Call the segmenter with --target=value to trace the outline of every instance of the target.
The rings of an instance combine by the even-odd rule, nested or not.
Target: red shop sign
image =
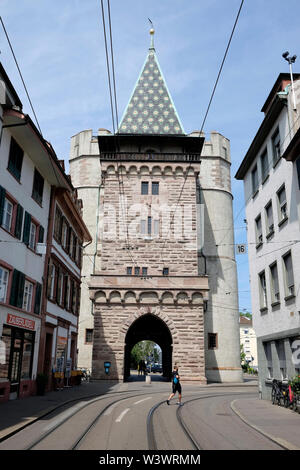
[[[31,330],[34,330],[35,328],[35,321],[21,317],[8,313],[7,316],[7,324],[13,325],[14,326]]]

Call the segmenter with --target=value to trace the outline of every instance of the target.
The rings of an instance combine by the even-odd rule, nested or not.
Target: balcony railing
[[[101,153],[100,158],[103,161],[146,161],[169,162],[200,162],[200,153],[196,154],[172,153],[127,153],[121,152],[119,153]]]

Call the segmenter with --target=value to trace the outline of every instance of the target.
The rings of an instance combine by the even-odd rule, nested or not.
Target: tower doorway
[[[130,372],[131,352],[133,347],[138,343],[145,340],[149,340],[154,342],[160,347],[162,355],[162,377],[165,379],[169,379],[172,371],[172,337],[169,329],[164,321],[152,314],[145,314],[134,322],[130,327],[127,332],[125,339],[124,368],[124,381],[128,381],[130,377]]]

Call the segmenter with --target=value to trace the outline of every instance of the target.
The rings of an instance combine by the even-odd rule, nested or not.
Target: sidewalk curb
[[[17,424],[5,429],[0,432],[0,443],[7,439],[11,437],[18,432],[22,430],[59,408],[63,406],[78,400],[83,399],[91,398],[99,396],[98,394],[92,394],[94,395],[89,395],[76,398],[62,402],[58,405],[54,406],[44,409],[37,413],[35,417],[29,418],[26,421],[26,423],[20,425]]]
[[[285,440],[278,437],[276,437],[266,432],[257,426],[248,421],[237,409],[234,405],[234,404],[237,400],[238,399],[231,401],[230,406],[232,410],[243,422],[263,435],[286,450],[300,450],[300,448],[289,442]]]

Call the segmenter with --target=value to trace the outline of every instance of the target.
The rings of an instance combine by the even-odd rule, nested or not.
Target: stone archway
[[[163,377],[170,378],[172,367],[172,336],[170,330],[165,322],[157,316],[151,313],[146,313],[146,314],[139,316],[130,326],[125,337],[124,362],[124,381],[126,381],[130,375],[130,352],[135,344],[143,340],[150,340],[159,345],[162,351],[162,357]]]

